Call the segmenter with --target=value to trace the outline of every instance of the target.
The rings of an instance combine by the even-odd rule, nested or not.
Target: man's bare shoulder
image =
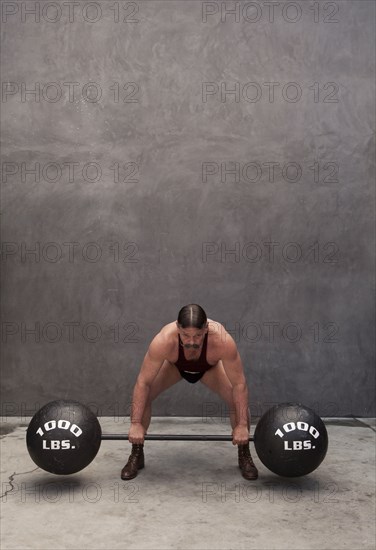
[[[233,338],[221,323],[209,320],[209,332],[211,343],[212,348],[215,355],[223,360],[230,361],[234,361],[238,356],[238,352],[237,345]]]
[[[165,357],[169,356],[176,346],[176,337],[177,331],[175,321],[164,326],[156,335],[153,339],[149,347],[150,352],[155,355],[162,355]]]
[[[219,347],[219,348],[223,349],[229,346],[232,347],[235,343],[232,337],[221,323],[208,319],[208,324],[210,340],[212,341],[214,345]]]

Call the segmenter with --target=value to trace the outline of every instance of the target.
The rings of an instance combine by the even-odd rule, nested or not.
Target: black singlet
[[[188,381],[193,383],[197,381],[202,377],[205,372],[214,366],[214,365],[209,364],[206,358],[207,345],[208,337],[208,332],[205,336],[200,356],[197,360],[187,360],[184,354],[184,349],[179,335],[178,334],[179,342],[179,355],[178,359],[175,364],[179,371],[182,376]]]

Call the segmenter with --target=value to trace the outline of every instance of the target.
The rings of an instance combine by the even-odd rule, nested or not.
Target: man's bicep
[[[146,354],[142,363],[138,379],[138,382],[143,384],[150,385],[158,373],[163,363],[164,358],[159,349],[152,343],[149,348]]]
[[[222,361],[225,371],[233,386],[235,385],[244,384],[246,381],[242,361],[238,351],[235,342],[226,351],[226,353],[223,358]]]

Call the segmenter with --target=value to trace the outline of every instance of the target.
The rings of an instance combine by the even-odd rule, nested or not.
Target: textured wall
[[[372,288],[374,260],[374,143],[373,139],[375,3],[366,1],[232,2],[167,1],[109,2],[25,2],[2,2],[2,394],[4,414],[26,414],[51,399],[69,397],[79,399],[106,415],[128,413],[133,385],[149,341],[162,325],[175,319],[182,304],[200,302],[210,317],[224,323],[237,340],[251,390],[251,412],[258,415],[273,402],[299,400],[325,416],[374,415],[374,312]],[[153,413],[163,415],[225,414],[225,407],[202,386],[181,382],[156,400]]]

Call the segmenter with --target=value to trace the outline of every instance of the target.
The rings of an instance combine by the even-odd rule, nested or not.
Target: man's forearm
[[[142,418],[144,413],[147,400],[149,395],[150,387],[147,385],[136,382],[133,393],[131,415],[131,423],[133,424],[142,422]]]
[[[248,426],[249,422],[248,407],[248,389],[245,384],[242,384],[233,386],[233,399],[235,407],[236,421],[238,425]]]

